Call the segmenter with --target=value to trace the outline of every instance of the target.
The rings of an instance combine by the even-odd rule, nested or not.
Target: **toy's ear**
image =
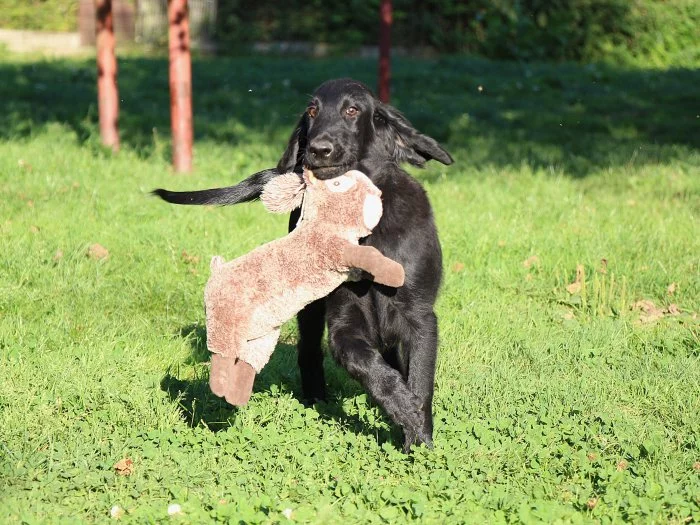
[[[294,173],[286,173],[276,177],[271,180],[264,186],[260,199],[267,210],[274,213],[287,213],[301,206],[305,187],[302,177],[298,174]]]

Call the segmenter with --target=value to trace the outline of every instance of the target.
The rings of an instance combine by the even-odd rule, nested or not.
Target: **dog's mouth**
[[[324,180],[330,179],[342,174],[347,171],[343,165],[329,166],[317,167],[309,165],[306,165],[305,168],[311,171],[317,179]]]

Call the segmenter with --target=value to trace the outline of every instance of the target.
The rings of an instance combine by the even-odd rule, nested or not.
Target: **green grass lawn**
[[[458,58],[395,63],[393,101],[422,130],[440,140],[455,157],[455,164],[411,171],[424,183],[434,206],[445,257],[445,277],[439,302],[440,342],[435,401],[435,449],[403,455],[398,431],[347,374],[327,358],[328,402],[304,407],[295,355],[296,327],[290,322],[246,409],[234,410],[209,393],[202,295],[212,254],[232,258],[285,233],[286,219],[265,213],[260,203],[228,208],[171,207],[148,196],[152,188],[190,189],[229,184],[276,162],[311,90],[325,78],[346,75],[374,84],[376,63],[362,60],[214,59],[195,62],[196,172],[186,177],[169,171],[167,61],[133,56],[120,62],[122,152],[113,156],[98,145],[93,61],[32,61],[3,55],[0,66],[0,521],[4,523],[109,522],[112,507],[128,523],[167,521],[169,504],[181,505],[174,522],[352,522],[699,522],[700,518],[700,128],[697,100],[698,70],[620,70],[601,66],[527,65]],[[95,242],[110,252],[100,261],[86,255]],[[114,470],[115,463],[132,459],[131,475]],[[633,307],[641,299],[653,302],[655,312]]]

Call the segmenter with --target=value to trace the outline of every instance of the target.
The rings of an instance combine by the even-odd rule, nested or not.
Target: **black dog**
[[[441,279],[442,265],[441,251],[429,201],[421,185],[398,166],[403,161],[420,167],[431,158],[450,165],[453,159],[435,140],[419,133],[396,109],[379,101],[366,86],[349,78],[327,81],[318,88],[298,124],[276,169],[264,170],[231,187],[189,192],[175,192],[159,189],[153,192],[168,202],[180,204],[233,204],[258,198],[264,184],[276,175],[308,166],[319,179],[328,179],[354,168],[366,173],[382,192],[384,213],[378,225],[364,243],[374,246],[387,256],[403,264],[406,274],[406,285],[396,290],[365,280],[344,284],[325,299],[311,304],[298,315],[300,334],[298,357],[304,394],[309,399],[324,399],[325,391],[321,346],[325,317],[327,321],[332,355],[372,396],[404,431],[406,451],[415,443],[432,444],[432,404],[438,333],[437,319],[433,310]],[[290,218],[290,229],[297,222],[298,210]]]

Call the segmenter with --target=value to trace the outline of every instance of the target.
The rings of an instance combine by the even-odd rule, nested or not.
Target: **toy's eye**
[[[354,186],[356,182],[354,178],[345,176],[341,176],[326,181],[326,185],[330,191],[336,193],[340,193],[345,192]]]

